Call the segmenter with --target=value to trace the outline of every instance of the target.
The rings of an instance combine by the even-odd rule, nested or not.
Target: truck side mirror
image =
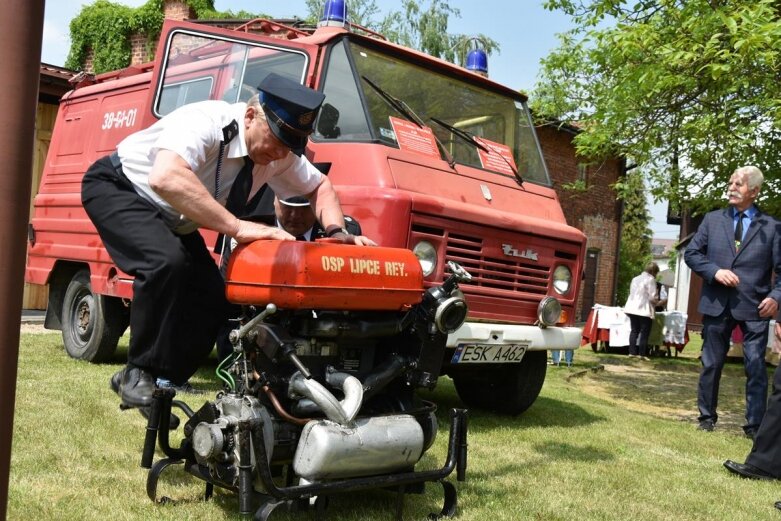
[[[319,119],[317,125],[317,129],[319,134],[326,138],[333,139],[338,138],[340,134],[340,129],[337,125],[340,114],[337,108],[328,103],[324,103],[320,111]]]

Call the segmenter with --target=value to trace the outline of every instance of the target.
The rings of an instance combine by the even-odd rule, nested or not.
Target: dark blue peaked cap
[[[301,156],[307,143],[307,139],[314,129],[314,123],[325,96],[321,93],[275,73],[271,73],[257,86],[260,93],[260,103],[263,108],[270,128],[276,137],[291,149],[296,155]]]

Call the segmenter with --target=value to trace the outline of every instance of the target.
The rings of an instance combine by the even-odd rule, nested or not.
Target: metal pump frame
[[[380,488],[397,490],[396,519],[402,521],[404,495],[410,492],[422,492],[426,482],[439,482],[443,488],[444,502],[440,513],[431,513],[428,518],[434,520],[455,515],[457,504],[457,492],[455,486],[445,479],[455,470],[457,481],[465,481],[467,464],[467,410],[454,408],[450,412],[450,427],[447,458],[442,468],[423,471],[410,471],[374,476],[343,479],[319,483],[278,487],[273,479],[262,434],[263,419],[241,419],[238,425],[239,473],[237,486],[215,481],[205,468],[196,462],[193,448],[188,439],[183,440],[179,448],[170,447],[169,428],[172,405],[179,408],[190,418],[194,413],[185,403],[174,399],[176,392],[171,389],[155,389],[147,425],[141,465],[149,470],[146,487],[148,497],[154,502],[167,502],[172,500],[166,497],[157,498],[157,485],[161,474],[169,466],[183,464],[186,471],[206,482],[204,501],[212,496],[215,485],[238,493],[240,515],[252,515],[254,505],[259,504],[254,513],[254,520],[267,521],[272,512],[282,505],[294,508],[314,498],[315,519],[320,519],[326,509],[328,495]],[[253,469],[251,463],[251,451],[255,452],[259,479],[267,493],[259,493],[253,489]],[[156,443],[166,456],[153,464]]]

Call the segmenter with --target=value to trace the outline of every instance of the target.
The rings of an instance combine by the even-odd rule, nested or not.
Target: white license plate
[[[520,363],[529,345],[524,344],[505,344],[501,345],[481,344],[459,344],[456,348],[450,363],[458,363],[462,364],[469,363]]]

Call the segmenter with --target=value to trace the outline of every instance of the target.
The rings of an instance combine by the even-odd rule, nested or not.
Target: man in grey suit
[[[747,377],[746,390],[746,423],[743,428],[748,437],[754,437],[766,410],[768,380],[765,365],[765,352],[767,344],[769,319],[776,314],[781,296],[781,232],[778,220],[762,213],[754,204],[763,183],[763,173],[755,166],[747,166],[736,169],[729,181],[728,195],[729,208],[708,212],[685,252],[685,263],[705,281],[698,309],[703,315],[703,328],[702,367],[698,387],[699,430],[712,431],[717,420],[717,406],[720,378],[734,326],[740,327],[744,335],[744,366]],[[771,287],[772,272],[776,273],[775,284]]]

